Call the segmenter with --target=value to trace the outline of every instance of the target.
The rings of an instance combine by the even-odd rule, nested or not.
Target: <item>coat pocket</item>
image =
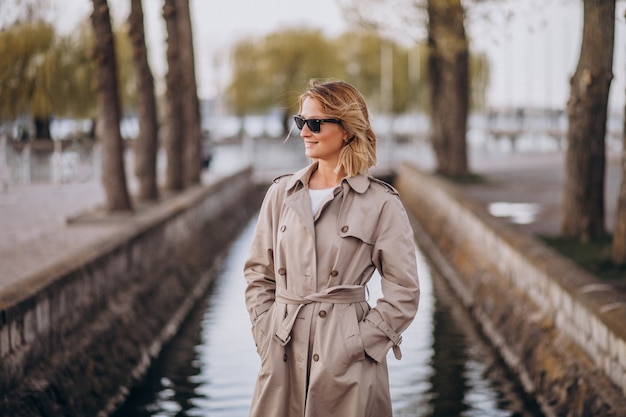
[[[342,330],[344,334],[344,340],[347,356],[347,364],[348,364],[365,359],[365,352],[363,342],[361,338],[359,327],[359,319],[357,310],[363,310],[359,303],[354,304],[349,304],[344,312],[343,312],[341,321],[342,325]]]
[[[273,312],[275,308],[275,304],[273,304],[269,310],[257,317],[252,326],[252,331],[253,337],[256,347],[257,352],[262,358],[267,350],[272,338],[271,335],[272,325],[273,319],[272,321]]]

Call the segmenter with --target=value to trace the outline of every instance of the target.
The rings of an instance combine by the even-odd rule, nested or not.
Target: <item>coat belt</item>
[[[337,304],[349,304],[362,302],[366,301],[366,290],[365,286],[351,285],[338,285],[326,289],[322,291],[305,296],[300,296],[290,292],[282,288],[278,288],[276,294],[276,302],[299,306],[289,314],[281,323],[274,337],[280,345],[284,346],[292,339],[290,334],[298,314],[305,305],[315,302],[323,302]]]

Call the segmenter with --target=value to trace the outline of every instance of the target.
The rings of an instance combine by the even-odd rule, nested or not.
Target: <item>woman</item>
[[[252,322],[252,332],[261,360],[250,416],[319,417],[383,417],[392,415],[386,358],[389,348],[400,359],[400,335],[409,325],[417,311],[419,295],[414,241],[406,213],[395,190],[385,183],[365,175],[375,163],[376,137],[370,126],[368,111],[363,97],[353,86],[341,81],[321,83],[312,80],[310,89],[300,96],[300,112],[294,119],[305,145],[306,155],[315,162],[298,172],[275,179],[264,199],[244,272],[247,282],[246,303]],[[372,309],[367,302],[366,285],[376,268],[380,274],[383,295]]]

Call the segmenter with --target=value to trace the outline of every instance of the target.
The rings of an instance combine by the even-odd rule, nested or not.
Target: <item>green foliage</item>
[[[232,77],[232,81],[227,90],[228,103],[234,113],[239,116],[243,116],[247,113],[263,109],[266,105],[263,95],[264,91],[260,87],[262,84],[262,78],[257,68],[257,64],[260,58],[260,51],[256,42],[251,39],[247,39],[238,43],[234,49],[232,58],[234,63]]]
[[[335,41],[338,45],[338,49],[344,49],[341,59],[347,74],[347,81],[357,86],[363,94],[371,100],[373,107],[382,110],[384,101],[381,86],[382,69],[381,62],[381,54],[384,47],[391,48],[392,63],[391,65],[392,77],[391,112],[398,114],[413,109],[425,110],[425,97],[420,92],[424,86],[424,78],[419,74],[426,74],[419,67],[420,63],[426,60],[421,56],[426,52],[419,44],[412,48],[407,48],[395,42],[383,39],[376,33],[370,31],[364,32],[351,32],[343,35]]]
[[[562,255],[570,259],[592,274],[606,280],[623,279],[626,273],[626,265],[616,265],[612,260],[612,237],[608,235],[603,238],[584,242],[576,238],[567,238],[546,236],[542,236],[542,240]]]
[[[381,102],[380,85],[381,87],[381,39],[376,35],[370,32],[360,33],[349,32],[343,35],[336,40],[337,50],[341,51],[340,58],[346,73],[346,81],[354,85],[366,97],[372,101],[372,104]]]
[[[287,114],[297,110],[297,96],[306,88],[309,79],[343,79],[357,87],[367,99],[373,110],[383,111],[386,92],[381,92],[381,52],[386,47],[391,48],[392,64],[392,77],[391,112],[396,114],[417,110],[426,112],[428,108],[427,47],[420,43],[407,47],[393,41],[381,38],[375,31],[348,32],[334,39],[325,38],[318,30],[303,30],[289,29],[272,33],[260,39],[250,38],[244,39],[236,44],[231,55],[233,71],[231,81],[225,92],[230,111],[239,116],[251,113],[262,113],[274,108],[281,108]],[[474,109],[483,107],[488,80],[488,62],[484,54],[471,58]]]
[[[118,74],[119,95],[124,112],[129,113],[134,113],[137,106],[136,75],[133,67],[132,60],[133,49],[132,44],[128,35],[128,27],[125,25],[118,28],[114,28],[114,33]]]
[[[263,38],[256,40],[251,38],[240,41],[235,47],[232,54],[233,68],[233,78],[227,89],[227,97],[230,108],[235,114],[242,116],[247,113],[262,112],[274,107],[281,108],[286,115],[297,110],[297,98],[306,86],[310,78],[341,78],[344,73],[333,43],[327,39],[318,30],[300,30],[288,29],[270,34]]]
[[[91,57],[92,33],[87,21],[78,28],[76,35],[58,38],[53,47],[52,54],[57,62],[56,71],[53,76],[55,80],[54,87],[54,95],[56,99],[52,111],[56,116],[63,117],[90,118],[94,116],[96,104],[95,99],[95,87],[94,83],[95,69]]]
[[[53,42],[54,31],[51,25],[41,21],[25,23],[20,23],[0,32],[0,75],[0,120],[13,119],[22,113],[32,108],[39,110],[49,107],[50,95],[36,91],[49,85],[51,79],[41,69],[51,71],[54,67],[48,52]]]
[[[484,111],[486,108],[486,94],[490,79],[490,74],[488,58],[485,52],[470,55],[470,108],[474,111]]]
[[[15,23],[0,32],[0,54],[3,58],[0,62],[0,121],[12,120],[21,115],[25,114],[35,118],[48,119],[53,115],[59,117],[93,118],[96,110],[95,78],[95,68],[91,56],[93,38],[91,25],[87,19],[72,34],[65,36],[58,36],[51,25],[42,21]],[[121,100],[128,109],[134,108],[135,84],[131,61],[132,47],[124,29],[118,29],[115,34]]]
[[[439,175],[447,180],[460,185],[477,184],[485,184],[487,181],[483,175],[475,173],[470,173],[463,175],[447,175],[438,171],[436,175]]]
[[[267,36],[264,41],[265,59],[261,66],[261,71],[270,76],[267,92],[275,97],[278,95],[281,107],[286,108],[297,109],[296,99],[310,78],[322,79],[327,78],[341,78],[343,74],[337,55],[332,43],[327,40],[319,31],[304,31],[291,29],[274,33]]]

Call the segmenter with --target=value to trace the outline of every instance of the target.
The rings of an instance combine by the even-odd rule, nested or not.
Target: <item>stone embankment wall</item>
[[[598,280],[533,237],[521,234],[499,219],[491,217],[484,208],[468,199],[459,188],[444,180],[425,173],[405,163],[400,168],[395,183],[408,209],[418,221],[413,225],[420,246],[457,293],[506,362],[517,374],[524,387],[537,401],[547,416],[601,416],[626,417],[626,294],[616,286]]]
[[[33,285],[34,291],[15,294],[13,303],[0,310],[0,416],[38,416],[45,415],[84,416],[106,416],[124,398],[128,388],[145,372],[152,359],[175,333],[190,309],[205,292],[228,245],[259,207],[261,195],[252,183],[249,169],[209,186],[197,186],[150,206],[139,209],[132,215],[98,218],[102,222],[124,222],[124,232],[98,242],[73,255],[68,265],[61,265],[44,272],[48,285]]]

